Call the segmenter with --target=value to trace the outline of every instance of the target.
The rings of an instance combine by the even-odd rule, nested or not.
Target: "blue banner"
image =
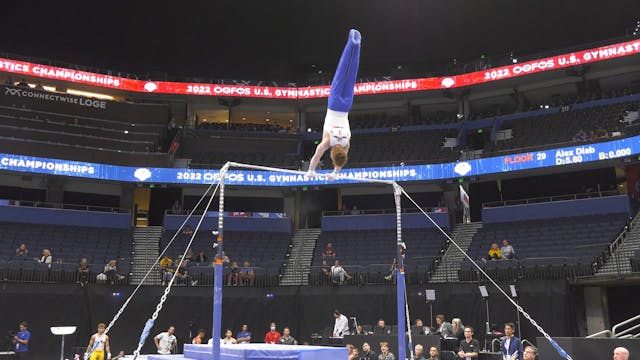
[[[384,180],[392,180],[400,182],[413,181],[438,180],[463,177],[583,163],[624,157],[640,154],[640,135],[596,144],[584,144],[555,149],[449,163],[408,166],[342,169],[341,178],[334,180],[326,180],[326,176],[321,176],[331,171],[318,171],[320,175],[310,180],[303,175],[263,171],[231,170],[227,173],[225,183],[229,185],[273,186],[307,186],[331,183],[335,184],[356,183],[369,179]],[[140,168],[53,159],[0,153],[0,170],[37,173],[104,180],[143,183],[194,184],[204,184],[217,183],[219,179],[219,169]]]

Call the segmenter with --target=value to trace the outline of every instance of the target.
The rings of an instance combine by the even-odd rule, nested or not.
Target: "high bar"
[[[307,172],[295,170],[286,169],[257,165],[248,164],[233,162],[227,162],[228,168],[234,167],[237,168],[242,168],[258,170],[285,173],[295,174],[302,175],[307,175]],[[337,179],[341,179],[359,182],[364,183],[376,183],[390,185],[397,185],[396,181],[390,180],[368,179],[363,179],[351,178],[345,177],[338,175]],[[319,173],[315,175],[323,179],[327,179],[327,174]]]

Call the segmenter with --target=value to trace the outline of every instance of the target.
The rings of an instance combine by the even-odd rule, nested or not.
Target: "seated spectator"
[[[598,127],[596,130],[595,134],[595,138],[598,139],[605,139],[609,137],[608,133],[606,129],[602,127]]]
[[[344,346],[348,349],[348,360],[358,360],[358,356],[359,356],[358,350],[355,346],[351,344],[348,344]]]
[[[355,335],[367,335],[367,332],[364,330],[362,325],[358,325],[356,329],[356,331]]]
[[[86,258],[82,258],[78,266],[78,280],[81,286],[85,286],[88,281],[88,278],[90,270],[90,267]]]
[[[229,274],[227,278],[227,285],[230,286],[237,286],[239,281],[239,275],[240,269],[237,262],[234,261],[231,266]]]
[[[501,250],[498,246],[497,243],[492,243],[491,246],[490,250],[488,252],[488,260],[502,260],[502,254]]]
[[[188,272],[186,267],[186,263],[183,262],[181,266],[177,269],[177,272],[175,282],[177,284],[184,284],[188,285],[189,283],[189,277]]]
[[[105,266],[103,272],[106,276],[111,285],[113,285],[116,279],[119,279],[119,275],[117,272],[117,261],[115,260],[110,260]]]
[[[194,233],[193,229],[189,226],[188,225],[184,227],[183,232],[182,230],[183,235],[188,236],[190,236]]]
[[[26,246],[26,244],[22,243],[24,244],[20,244],[18,248],[16,249],[15,253],[16,257],[24,257],[28,256],[28,250]]]
[[[279,340],[278,339],[278,344],[283,345],[297,345],[297,340],[296,342],[295,338],[290,335],[290,330],[287,326],[283,329],[283,333]]]
[[[574,142],[579,142],[586,141],[588,138],[587,133],[582,129],[580,129],[574,136],[572,140]]]
[[[364,342],[362,346],[362,352],[360,356],[360,360],[377,360],[378,358],[376,353],[372,350],[371,351],[370,345],[366,342]]]
[[[374,327],[373,331],[373,335],[390,335],[391,333],[391,329],[387,326],[386,325],[384,320],[383,319],[379,319],[377,325]]]
[[[230,263],[230,258],[226,255],[224,251],[222,251],[221,256],[222,254],[222,259],[223,265],[227,263]]]
[[[348,280],[352,278],[340,264],[339,260],[335,260],[334,264],[331,268],[331,278],[332,284],[337,285],[343,285],[345,279]]]
[[[381,342],[380,345],[381,350],[381,354],[379,355],[378,360],[395,360],[395,355],[389,351],[389,346],[388,342]]]
[[[187,252],[185,257],[185,261],[189,262],[194,261],[194,256],[193,252],[191,248],[189,248]]]
[[[414,348],[414,360],[425,360],[424,353],[424,348],[421,344],[417,344]]]
[[[524,349],[523,356],[523,360],[536,360],[538,355],[538,351],[536,347],[532,346],[528,346]],[[624,360],[623,358],[620,359]],[[628,356],[627,359],[628,360]]]
[[[204,329],[200,329],[197,335],[193,338],[192,343],[193,344],[202,344],[205,338],[205,331]]]
[[[244,324],[242,325],[242,329],[237,335],[237,339],[238,343],[242,344],[251,342],[251,335],[252,335],[248,328],[248,325]]]
[[[429,356],[428,360],[440,360],[439,356],[439,352],[437,347],[435,346],[431,346],[429,352]]]
[[[462,323],[460,318],[453,318],[451,322],[452,327],[453,331],[452,332],[452,336],[458,339],[458,341],[462,341],[464,338],[464,326]]]
[[[270,325],[270,330],[266,334],[264,339],[264,343],[269,344],[277,344],[279,340],[281,335],[280,334],[277,330],[276,324],[277,323],[273,322]]]
[[[173,260],[166,255],[164,256],[163,256],[159,263],[159,266],[161,273],[164,273],[167,268],[173,265]]]
[[[50,264],[52,263],[53,259],[51,253],[49,249],[44,249],[41,258],[37,259],[36,259],[39,263]]]
[[[509,260],[514,259],[515,259],[515,252],[514,248],[510,245],[508,241],[505,238],[502,243],[501,251],[503,259]]]
[[[240,270],[239,276],[240,284],[243,286],[247,285],[252,286],[254,285],[255,275],[255,273],[253,269],[250,265],[249,261],[244,261],[243,266]]]
[[[200,251],[198,255],[196,256],[195,261],[200,264],[205,263],[207,262],[208,258],[205,254],[204,251]]]
[[[412,334],[415,335],[423,335],[428,334],[432,331],[426,326],[424,326],[423,322],[420,318],[415,321],[415,325],[412,329]]]
[[[232,337],[232,331],[231,329],[227,329],[225,332],[225,336],[222,340],[221,338],[221,345],[226,345],[237,344],[237,340]]]
[[[351,215],[359,215],[360,213],[360,212],[357,207],[358,206],[354,205],[353,206],[350,212]]]
[[[323,253],[322,254],[322,259],[324,260],[331,261],[335,259],[337,255],[332,245],[332,243],[327,243],[327,245]]]
[[[164,286],[173,278],[173,274],[176,270],[172,261],[163,269],[162,276],[162,285]]]
[[[320,284],[327,284],[330,282],[331,276],[331,268],[328,264],[326,260],[323,260],[320,272]]]

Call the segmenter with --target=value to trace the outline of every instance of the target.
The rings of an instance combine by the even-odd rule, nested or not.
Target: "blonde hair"
[[[337,144],[332,147],[331,152],[331,158],[333,162],[334,166],[343,167],[346,163],[348,158],[347,153],[345,149],[342,145],[338,144]]]

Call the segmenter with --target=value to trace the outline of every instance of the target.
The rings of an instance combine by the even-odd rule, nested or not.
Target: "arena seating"
[[[469,255],[481,264],[489,274],[503,280],[512,280],[518,278],[552,278],[559,279],[593,275],[597,267],[601,265],[609,245],[622,230],[628,218],[628,214],[610,214],[606,215],[575,217],[485,224],[475,235],[468,251]],[[500,246],[503,239],[507,239],[516,251],[516,260],[482,261],[493,242]],[[477,274],[470,261],[465,261],[460,272],[460,280],[477,280]]]
[[[0,274],[3,279],[26,282],[37,281],[66,282],[76,282],[77,266],[82,257],[86,258],[91,265],[90,281],[95,281],[96,275],[102,272],[105,264],[111,260],[118,260],[117,272],[126,277],[130,271],[131,231],[127,229],[119,229],[50,225],[7,223],[0,223]],[[41,257],[43,249],[50,249],[54,262],[49,266],[38,263],[35,259]],[[15,256],[16,249],[23,243],[27,245],[29,253],[25,258]]]
[[[597,133],[598,129],[604,130],[609,138],[612,131],[622,131],[624,135],[636,135],[625,133],[630,131],[622,127],[620,121],[627,110],[637,110],[640,102],[633,101],[628,102],[590,107],[578,110],[555,112],[549,114],[510,121],[502,124],[502,129],[512,129],[513,138],[503,142],[488,145],[484,151],[489,152],[512,149],[571,142],[577,132],[583,129],[589,137],[591,132]],[[596,136],[596,141],[606,138]]]
[[[256,283],[277,285],[277,281],[291,238],[289,233],[281,233],[225,231],[224,252],[230,259],[231,263],[225,264],[225,275],[227,274],[232,262],[236,261],[241,268],[244,261],[249,261],[256,274]],[[204,264],[190,263],[188,270],[192,280],[198,280],[198,284],[202,285],[211,284],[213,277],[213,269],[211,265],[212,244],[213,238],[210,232],[204,231],[197,234],[191,247],[195,256],[202,250],[208,257],[209,263]],[[166,253],[174,262],[184,251],[185,242],[189,240],[187,235],[180,234]],[[162,248],[166,246],[174,234],[173,230],[165,230],[161,240]]]
[[[323,231],[318,239],[314,255],[311,277],[313,282],[322,283],[323,279],[319,275],[323,260],[322,255],[327,243],[331,243],[337,254],[336,258],[350,275],[354,276],[356,283],[379,283],[384,282],[384,276],[390,274],[391,265],[397,251],[395,239],[396,235],[395,230],[364,230],[362,231]],[[432,270],[433,260],[440,255],[446,241],[438,229],[405,229],[403,233],[403,239],[407,246],[405,265],[408,281],[414,283],[428,272]],[[332,261],[329,261],[329,266],[333,265]]]

